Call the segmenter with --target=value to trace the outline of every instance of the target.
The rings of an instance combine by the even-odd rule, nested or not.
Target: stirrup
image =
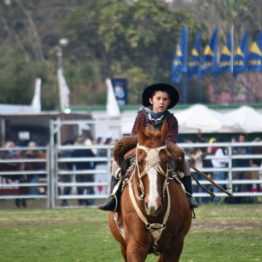
[[[109,196],[104,204],[100,206],[98,206],[99,209],[105,211],[109,211],[116,212],[116,211],[118,207],[118,200],[116,195],[114,194],[113,194],[109,195]]]
[[[198,208],[199,206],[199,204],[197,203],[195,198],[191,195],[192,196],[188,195],[187,194],[187,198],[189,202],[190,206],[190,207],[194,209],[194,208]]]
[[[193,195],[187,191],[185,191],[186,197],[188,200],[190,207],[194,209],[195,208],[199,207],[199,205],[196,200],[194,196],[193,198]]]

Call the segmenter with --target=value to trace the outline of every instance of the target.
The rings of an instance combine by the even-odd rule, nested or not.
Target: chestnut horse
[[[180,183],[173,178],[168,162],[168,151],[166,143],[167,130],[167,124],[164,122],[160,131],[145,129],[138,127],[138,142],[135,151],[135,160],[127,172],[129,173],[124,183],[123,189],[119,205],[119,209],[117,213],[109,213],[108,220],[110,229],[115,239],[120,242],[122,255],[125,261],[131,262],[144,262],[148,254],[153,253],[159,256],[158,262],[174,262],[178,261],[182,251],[185,237],[190,228],[192,217],[192,213],[184,191]]]

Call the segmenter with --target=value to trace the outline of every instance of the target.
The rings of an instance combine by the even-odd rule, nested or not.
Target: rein
[[[158,242],[161,237],[163,231],[166,227],[166,225],[170,212],[170,194],[168,186],[168,168],[166,172],[161,168],[159,162],[159,153],[161,149],[166,149],[166,145],[155,148],[152,149],[138,144],[136,151],[136,169],[134,169],[130,178],[128,182],[129,194],[131,201],[136,212],[138,216],[145,225],[151,234],[153,238],[153,248],[154,254],[159,255],[158,248]],[[136,201],[135,196],[132,185],[132,181],[135,174],[137,168],[139,183],[142,191],[142,195],[140,198],[141,201],[144,197],[144,187],[142,182],[142,178],[147,174],[147,169],[154,167],[159,173],[165,177],[165,180],[163,188],[163,195],[166,190],[167,194],[167,206],[165,214],[162,223],[149,223],[146,217],[141,210],[138,205]],[[147,161],[145,170],[144,170],[140,174],[137,157],[137,152],[139,148],[147,152]]]

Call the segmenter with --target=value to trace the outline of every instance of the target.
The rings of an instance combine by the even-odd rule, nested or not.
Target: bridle
[[[162,191],[162,197],[164,196],[168,183],[168,167],[165,172],[160,165],[160,160],[159,153],[162,149],[167,150],[167,146],[165,145],[159,147],[153,148],[151,148],[141,145],[138,144],[136,148],[136,157],[135,162],[136,160],[136,166],[141,192],[140,198],[143,199],[145,195],[145,191],[143,181],[142,183],[142,178],[146,175],[148,175],[147,172],[150,168],[154,168],[157,172],[165,177],[165,179]],[[141,172],[140,173],[138,162],[138,149],[140,149],[144,150],[147,154],[147,160],[146,165],[143,171]]]
[[[158,242],[161,237],[163,231],[166,227],[166,223],[167,223],[170,212],[170,194],[168,186],[168,166],[165,172],[161,167],[160,164],[159,152],[164,149],[165,150],[167,149],[166,145],[155,148],[150,148],[138,144],[136,148],[136,154],[135,167],[130,178],[128,182],[129,190],[129,195],[134,208],[138,216],[145,225],[151,234],[153,238],[153,245],[152,247],[155,254],[159,256],[158,247]],[[162,223],[149,223],[146,217],[141,210],[136,202],[134,192],[132,186],[132,179],[137,169],[138,178],[142,193],[139,200],[143,200],[145,193],[143,184],[142,179],[147,173],[148,169],[152,167],[156,169],[158,173],[159,173],[165,177],[164,186],[163,184],[162,194],[167,193],[167,205],[165,214]],[[147,160],[145,169],[141,173],[138,165],[138,149],[144,150],[147,154]]]

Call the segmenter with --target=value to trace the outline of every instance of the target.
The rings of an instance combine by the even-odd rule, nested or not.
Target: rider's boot
[[[182,164],[181,166],[180,163],[178,168],[177,169],[177,164],[175,159],[173,158],[169,158],[168,162],[171,167],[178,175],[180,177],[183,184],[186,192],[186,196],[188,200],[189,204],[191,208],[196,208],[199,206],[196,201],[196,200],[192,195],[192,179],[190,169],[187,161],[185,159]]]
[[[120,183],[121,185],[121,183],[120,179],[118,179],[113,176],[111,176],[111,190],[110,194],[106,200],[106,202],[102,205],[97,207],[100,209],[106,211],[110,211],[114,212],[117,210],[118,206],[119,199],[121,188]]]
[[[185,159],[184,162],[184,175],[186,175],[182,178],[182,182],[184,186],[186,193],[187,198],[189,202],[191,208],[197,208],[199,206],[192,194],[193,194],[192,185],[192,178],[189,165],[187,161]]]
[[[189,202],[191,208],[197,208],[199,206],[197,202],[196,203],[196,199],[192,196],[193,191],[192,193],[192,177],[190,176],[185,176],[182,178],[182,182],[184,186],[186,193],[187,198]]]
[[[118,208],[119,204],[119,201],[121,193],[122,182],[125,175],[133,160],[133,158],[129,157],[122,162],[121,167],[119,167],[118,163],[115,161],[113,161],[112,171],[111,184],[111,191],[109,196],[104,204],[98,207],[100,209],[105,211],[109,211],[116,212]]]

